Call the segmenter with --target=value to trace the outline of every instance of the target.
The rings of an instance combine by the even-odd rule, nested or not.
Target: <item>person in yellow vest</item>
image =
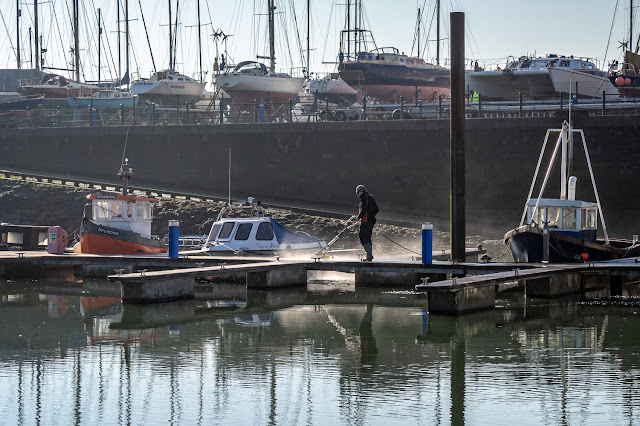
[[[479,93],[473,90],[470,91],[470,96],[469,98],[470,102],[478,102],[479,100]]]

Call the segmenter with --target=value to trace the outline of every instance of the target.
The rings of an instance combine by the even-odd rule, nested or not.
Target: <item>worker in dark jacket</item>
[[[364,185],[357,185],[355,192],[360,198],[358,218],[360,222],[359,238],[362,245],[366,252],[366,261],[373,261],[372,248],[372,231],[376,221],[375,217],[379,210],[376,201],[372,195],[368,193]]]

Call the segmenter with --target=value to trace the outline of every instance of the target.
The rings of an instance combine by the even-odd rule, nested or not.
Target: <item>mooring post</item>
[[[450,14],[451,41],[451,108],[450,131],[450,153],[451,229],[452,261],[465,262],[465,256],[465,142],[465,81],[464,16],[464,12],[454,12]]]
[[[545,263],[549,261],[549,233],[548,222],[545,220],[543,228],[543,242],[542,253],[543,251],[542,259]]]
[[[125,121],[124,114],[124,108],[123,104],[120,104],[121,123],[121,125],[124,125],[124,119]]]
[[[179,244],[179,220],[170,220],[168,225],[169,239],[169,257],[176,259],[178,258]]]
[[[432,264],[433,246],[432,239],[433,241],[433,225],[430,223],[422,223],[422,264]]]
[[[224,94],[221,93],[221,95],[219,101],[219,115],[220,113],[219,120],[219,124],[223,124],[223,108]]]
[[[367,101],[366,97],[367,96],[363,97],[363,120],[366,120],[366,113]]]
[[[289,99],[289,122],[293,122],[293,106],[292,99]]]
[[[186,104],[186,124],[189,124],[189,104],[188,102],[184,103]]]
[[[519,93],[519,117],[522,117],[523,105],[523,95],[521,91]]]
[[[401,120],[404,119],[404,99],[402,95],[400,99],[401,101],[401,113],[400,118]]]
[[[606,91],[603,90],[602,95],[602,114],[604,117],[605,113],[606,97]]]
[[[438,119],[441,119],[442,117],[442,95],[438,95]]]

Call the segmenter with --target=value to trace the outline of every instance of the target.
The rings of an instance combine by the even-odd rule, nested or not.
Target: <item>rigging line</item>
[[[612,20],[608,39],[605,51],[604,57],[604,61],[606,62],[609,48],[610,46],[615,21],[618,8],[619,0],[616,0],[616,3]]]
[[[156,71],[156,66],[152,50],[148,32],[145,18],[143,13],[142,10],[141,0],[138,0],[139,5],[141,13],[142,20],[145,32],[146,37],[150,52],[153,68],[154,74]]]
[[[300,34],[297,20],[297,16],[293,0],[289,0],[290,4],[290,8],[293,14],[294,30],[295,30],[298,52],[300,52],[301,58],[303,64],[303,68],[306,67],[306,61],[310,62],[309,58],[306,58],[307,54],[303,54],[304,49],[300,38]],[[309,70],[306,71],[309,73]]]
[[[331,27],[332,19],[335,3],[336,2],[332,2],[330,11],[326,34],[327,34],[327,39],[328,37],[329,31]],[[322,54],[323,62],[325,57],[326,51],[328,44],[326,41],[324,44],[324,49]],[[335,55],[333,55],[333,58],[335,58]]]
[[[53,17],[54,15],[54,20],[60,41],[60,45],[64,46],[62,35],[60,28],[59,20],[57,16],[57,8],[53,7],[52,9]],[[66,49],[63,47],[62,51],[63,61],[64,59],[64,64],[68,64],[67,55]]]
[[[0,11],[0,16],[4,25],[5,29],[7,33],[10,45],[12,50],[14,50],[13,44],[9,35],[9,31],[6,24],[4,17],[1,10]],[[17,49],[16,51],[16,59],[17,57]]]

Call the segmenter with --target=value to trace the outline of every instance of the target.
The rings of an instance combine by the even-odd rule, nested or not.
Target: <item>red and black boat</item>
[[[121,195],[109,194],[94,194],[86,196],[91,202],[85,206],[85,212],[80,230],[80,240],[74,247],[74,252],[94,254],[155,254],[168,252],[166,246],[157,238],[151,236],[151,228],[153,217],[153,203],[157,202],[157,199],[138,196],[128,194],[128,181],[133,175],[132,169],[128,167],[126,158],[118,174],[124,182]]]

